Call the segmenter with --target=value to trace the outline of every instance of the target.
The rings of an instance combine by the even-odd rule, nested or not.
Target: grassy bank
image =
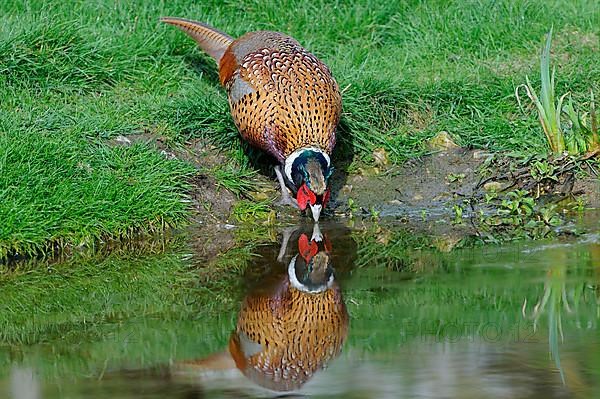
[[[3,17],[0,34],[0,258],[14,252],[32,253],[50,249],[48,244],[77,245],[102,237],[117,237],[135,230],[161,229],[165,224],[180,224],[185,218],[184,178],[194,172],[187,164],[165,159],[149,146],[116,147],[106,144],[120,135],[142,134],[159,139],[168,146],[179,146],[192,137],[212,140],[218,148],[230,151],[232,161],[248,169],[248,159],[229,115],[225,94],[218,85],[214,63],[199,51],[183,33],[156,22],[161,15],[183,16],[208,22],[234,36],[256,29],[279,30],[293,35],[329,65],[344,91],[344,112],[340,134],[339,157],[369,162],[374,148],[384,147],[395,163],[424,152],[423,141],[444,129],[461,145],[490,148],[495,151],[546,152],[546,147],[534,114],[520,114],[513,93],[526,74],[537,77],[538,51],[544,33],[554,24],[554,56],[558,65],[557,92],[572,91],[576,99],[586,100],[590,87],[600,93],[600,65],[597,60],[600,13],[595,0],[561,1],[429,1],[379,1],[315,2],[311,1],[161,2],[68,1],[48,7],[45,1],[6,0],[0,6]]]

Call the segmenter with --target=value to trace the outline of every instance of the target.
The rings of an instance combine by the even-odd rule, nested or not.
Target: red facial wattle
[[[299,206],[300,210],[305,210],[309,204],[313,206],[316,202],[316,195],[307,187],[305,183],[303,183],[298,190],[296,198]]]
[[[308,238],[306,234],[302,234],[298,241],[298,248],[300,255],[304,258],[307,263],[318,253],[318,245],[314,240],[309,242]]]

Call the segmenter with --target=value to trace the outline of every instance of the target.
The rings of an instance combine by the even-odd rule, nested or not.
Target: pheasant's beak
[[[320,214],[322,209],[322,205],[320,204],[316,204],[314,205],[310,205],[311,210],[314,221],[317,222],[319,221]]]

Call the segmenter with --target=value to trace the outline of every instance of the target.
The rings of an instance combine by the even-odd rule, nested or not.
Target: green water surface
[[[569,239],[458,249],[446,254],[420,247],[404,248],[393,233],[369,239],[343,226],[326,224],[320,228],[329,241],[330,260],[349,316],[348,334],[339,355],[292,394],[298,396],[353,398],[470,398],[493,397],[506,398],[597,397],[600,392],[600,236],[591,234]],[[207,274],[211,264],[197,255],[193,246],[177,243],[151,250],[127,251],[94,256],[76,256],[63,263],[39,262],[3,269],[0,280],[1,303],[0,308],[0,398],[131,398],[270,397],[288,393],[264,389],[233,367],[180,372],[179,363],[226,353],[242,300],[278,275],[285,279],[290,257],[278,262],[283,232],[279,232],[275,241],[252,247],[252,256],[243,256],[235,268]],[[289,240],[287,254],[299,251],[297,235],[303,228],[310,238],[310,228],[303,226]]]

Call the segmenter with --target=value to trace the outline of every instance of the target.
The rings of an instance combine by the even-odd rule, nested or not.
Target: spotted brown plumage
[[[274,297],[259,296],[246,298],[239,313],[237,327],[230,340],[229,349],[237,367],[249,378],[260,385],[274,390],[283,391],[298,389],[318,371],[339,354],[347,334],[348,316],[337,285],[319,294],[304,293],[283,281],[280,296]]]
[[[288,266],[288,274],[269,287],[262,287],[247,295],[241,306],[236,327],[230,338],[229,349],[237,368],[248,378],[262,386],[273,390],[286,391],[298,389],[329,362],[339,354],[348,333],[348,316],[339,286],[334,281],[330,264],[329,241],[314,234],[310,241],[305,234],[301,234],[298,243],[297,255],[292,258]]]
[[[282,165],[275,170],[282,189],[283,200],[291,203],[286,186],[296,195],[296,205],[302,210],[310,206],[314,220],[318,221],[321,209],[326,206],[329,195],[329,178],[331,174],[330,156],[336,142],[336,131],[342,108],[341,96],[338,85],[326,65],[305,49],[294,39],[282,33],[267,31],[250,32],[234,40],[227,35],[202,23],[178,18],[163,18],[162,21],[179,27],[195,39],[202,49],[212,56],[219,65],[220,81],[227,91],[233,120],[244,139],[273,156]],[[317,163],[320,169],[319,173],[307,166],[310,160]]]
[[[241,304],[234,330],[229,338],[228,350],[212,354],[208,357],[178,362],[172,370],[176,372],[192,372],[199,377],[216,375],[223,371],[225,378],[236,378],[241,375],[232,371],[237,369],[247,378],[262,387],[278,391],[292,391],[300,388],[339,355],[348,336],[349,318],[341,290],[336,281],[332,262],[347,254],[347,247],[335,258],[331,242],[321,230],[319,224],[286,227],[282,231],[281,245],[274,264],[275,253],[268,250],[256,258],[257,262],[245,273],[246,281],[252,288],[245,296]]]
[[[305,147],[316,147],[330,155],[335,143],[335,131],[341,110],[341,97],[336,83],[327,67],[313,55],[300,46],[296,40],[277,32],[260,31],[246,34],[230,45],[222,62],[236,62],[236,68],[231,76],[221,76],[227,90],[234,120],[243,137],[254,145],[268,152],[282,162],[296,150]],[[230,52],[234,57],[226,56]]]

